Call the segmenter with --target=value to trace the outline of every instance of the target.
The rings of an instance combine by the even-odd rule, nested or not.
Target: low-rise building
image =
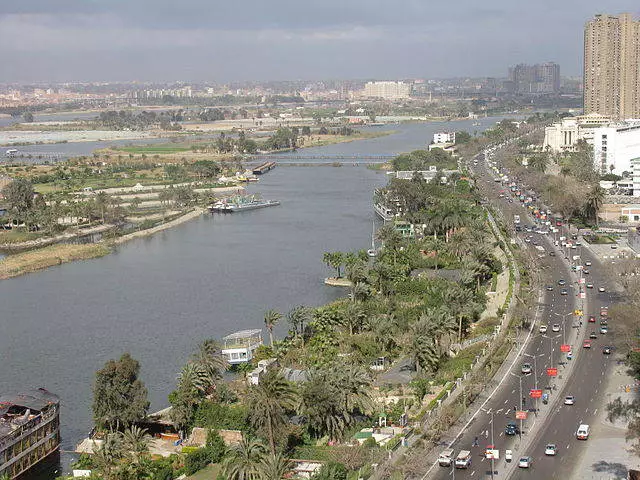
[[[221,351],[222,355],[226,358],[229,364],[233,365],[250,362],[253,358],[256,349],[263,344],[262,333],[261,329],[252,329],[239,331],[223,337],[223,346]]]
[[[611,122],[611,117],[601,115],[593,113],[574,117],[567,117],[556,123],[545,128],[545,136],[543,145],[544,149],[556,153],[570,151],[574,151],[579,140],[585,140],[587,143],[592,144],[595,129],[602,126],[607,125]]]
[[[594,165],[596,170],[601,174],[613,173],[617,175],[623,176],[623,172],[633,172],[632,160],[640,158],[640,121],[628,121],[597,128],[594,131],[593,145],[594,155]]]

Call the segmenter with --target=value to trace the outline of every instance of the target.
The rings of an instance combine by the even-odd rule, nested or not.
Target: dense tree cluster
[[[115,130],[145,130],[154,127],[160,128],[164,130],[179,130],[182,128],[177,122],[181,119],[170,112],[162,112],[158,113],[151,111],[143,111],[137,114],[133,112],[121,110],[122,111],[111,111],[101,112],[96,119],[96,121],[100,127]]]

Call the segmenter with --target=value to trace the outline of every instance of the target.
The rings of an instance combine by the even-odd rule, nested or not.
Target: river
[[[262,176],[259,184],[250,186],[248,190],[261,192],[265,198],[281,200],[281,206],[234,215],[208,215],[168,231],[120,246],[115,253],[99,259],[67,264],[40,272],[0,282],[0,386],[3,394],[41,385],[60,395],[62,404],[61,422],[64,450],[70,450],[91,428],[91,387],[95,371],[107,360],[128,351],[142,364],[141,375],[149,390],[152,410],[167,406],[166,397],[174,385],[176,374],[199,342],[206,337],[219,338],[235,330],[261,327],[264,311],[273,308],[284,313],[298,305],[322,305],[345,292],[323,285],[322,280],[332,272],[321,262],[324,251],[367,249],[370,244],[373,189],[386,183],[386,174],[347,164],[341,167],[326,165],[302,167],[282,166]],[[423,148],[438,130],[483,129],[497,121],[487,117],[480,128],[472,126],[472,121],[404,124],[373,128],[389,128],[398,132],[384,137],[300,151],[306,154],[387,154]],[[286,330],[284,318],[276,333],[281,336]]]

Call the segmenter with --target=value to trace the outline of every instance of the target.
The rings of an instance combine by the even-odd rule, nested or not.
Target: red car
[[[595,323],[596,321],[595,316],[589,316],[588,318],[588,322],[591,323]]]
[[[591,348],[592,345],[590,340],[585,340],[583,343],[583,348]]]

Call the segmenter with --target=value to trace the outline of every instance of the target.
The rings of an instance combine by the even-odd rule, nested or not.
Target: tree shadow
[[[627,479],[627,467],[621,463],[612,463],[602,460],[592,464],[593,471],[603,473],[608,473],[613,475],[617,478]]]

